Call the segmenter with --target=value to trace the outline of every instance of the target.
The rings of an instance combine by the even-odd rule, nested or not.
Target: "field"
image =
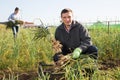
[[[51,37],[54,38],[53,34],[54,36],[55,27],[53,27],[49,28],[50,33],[47,37],[36,40],[33,39],[35,34],[35,28],[30,29],[26,29],[20,28],[20,31],[16,40],[14,41],[11,29],[6,29],[4,25],[0,25],[0,80],[49,80],[50,75],[48,74],[40,76],[39,77],[38,70],[39,62],[43,62],[42,61],[49,64],[53,63],[52,58],[52,57],[54,54],[54,52],[52,48]],[[93,74],[91,78],[91,80],[120,80],[120,29],[120,25],[113,27],[111,27],[115,25],[112,25],[109,29],[109,31],[107,27],[98,26],[100,27],[92,26],[94,27],[88,27],[94,46],[95,44],[98,48],[99,54],[99,57],[97,63],[97,68]],[[76,65],[77,66],[69,65],[64,68],[65,72],[64,78],[63,76],[61,79],[61,80],[65,79],[66,80],[90,80],[90,79],[87,75],[86,77],[82,74],[82,70],[80,70],[86,66],[91,66],[92,64],[90,63],[88,63],[83,65],[80,64],[86,62],[84,61],[80,63],[79,64],[79,59],[77,62],[77,60],[72,63]],[[76,73],[76,69],[78,72],[80,73]]]

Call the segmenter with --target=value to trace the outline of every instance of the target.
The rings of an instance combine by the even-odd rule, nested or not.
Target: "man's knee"
[[[87,48],[89,49],[87,50],[89,53],[98,52],[98,48],[95,46],[91,46]]]
[[[88,46],[87,53],[88,53],[91,55],[89,56],[93,58],[96,59],[98,58],[98,48],[95,46],[90,46],[89,48]]]

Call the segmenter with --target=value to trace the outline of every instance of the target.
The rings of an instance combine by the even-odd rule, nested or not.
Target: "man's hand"
[[[80,48],[76,48],[73,52],[72,54],[72,58],[75,59],[79,58],[82,51]]]
[[[56,62],[54,63],[58,66],[61,66],[67,62],[71,59],[71,54],[66,55],[62,55],[62,53],[59,57],[61,58]]]

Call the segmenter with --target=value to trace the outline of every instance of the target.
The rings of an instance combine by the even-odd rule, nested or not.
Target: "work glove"
[[[77,48],[73,51],[72,56],[72,58],[75,59],[79,58],[82,51],[82,50],[83,49]]]

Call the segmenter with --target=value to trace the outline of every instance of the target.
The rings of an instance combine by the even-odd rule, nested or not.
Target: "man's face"
[[[66,13],[62,13],[61,18],[63,22],[65,25],[66,26],[70,26],[72,24],[73,16],[72,12],[68,12]]]

